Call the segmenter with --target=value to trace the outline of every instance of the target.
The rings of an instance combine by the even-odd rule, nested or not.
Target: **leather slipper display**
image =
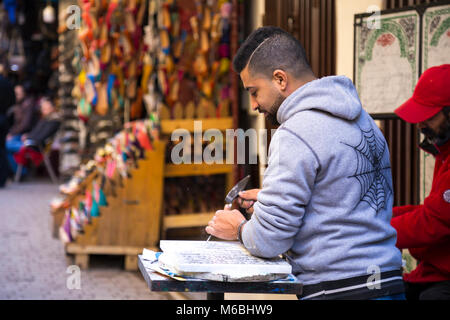
[[[153,119],[181,119],[227,117],[231,116],[231,100],[228,94],[222,94],[231,87],[229,74],[231,69],[230,42],[232,1],[220,0],[188,0],[184,1],[162,0],[80,0],[81,24],[79,29],[71,30],[61,28],[60,35],[66,37],[68,33],[74,35],[73,45],[66,44],[67,50],[68,64],[73,73],[62,70],[61,80],[74,82],[74,87],[68,90],[62,90],[61,94],[74,100],[72,110],[77,113],[86,130],[84,136],[89,137],[92,128],[86,124],[93,115],[106,116],[119,115],[124,121],[142,118],[144,114]],[[67,19],[67,15],[61,14],[60,19]],[[143,26],[145,20],[147,25]]]
[[[80,87],[72,85],[76,82],[80,82],[77,76],[78,69],[83,53],[83,49],[80,45],[78,36],[76,32],[67,28],[67,12],[68,6],[61,3],[60,8],[58,36],[59,48],[59,80],[60,84],[64,84],[58,91],[58,98],[61,103],[62,124],[60,128],[60,134],[62,138],[60,141],[61,146],[59,157],[59,174],[63,177],[69,177],[78,169],[81,163],[81,157],[79,153],[80,121],[77,116],[78,102],[81,97],[81,92],[75,89]],[[87,32],[84,37],[89,37]]]
[[[128,122],[123,129],[116,134],[108,138],[103,144],[99,145],[92,157],[69,177],[68,181],[60,186],[59,190],[62,195],[52,201],[51,206],[53,210],[64,209],[64,217],[59,230],[59,239],[66,243],[75,241],[79,235],[83,234],[86,226],[102,215],[102,208],[107,207],[112,198],[118,196],[118,188],[123,188],[127,179],[131,178],[130,170],[138,166],[138,160],[146,157],[146,153],[154,150],[154,141],[159,140],[159,135],[155,133],[156,123],[152,120]],[[102,126],[109,121],[101,120],[97,123]],[[70,152],[75,152],[72,145]],[[77,194],[76,200],[71,199]]]
[[[148,81],[152,68],[147,58],[144,69],[143,64],[144,53],[149,51],[147,46],[141,45],[143,24],[147,6],[147,1],[137,0],[82,0],[81,5],[82,16],[81,27],[77,32],[84,59],[81,62],[79,58],[72,62],[79,65],[78,70],[79,75],[85,74],[87,81],[77,81],[78,90],[74,90],[86,100],[80,105],[90,105],[95,106],[94,112],[103,116],[123,106],[126,100],[130,106],[142,104],[142,96],[138,96],[138,83],[144,75],[143,81]],[[141,107],[134,108],[133,117],[142,117]],[[83,118],[90,116],[87,112],[83,111]],[[141,88],[145,91],[144,84],[139,82]]]
[[[161,119],[166,119],[169,114],[166,109],[170,110],[170,119],[180,119],[181,114],[185,117],[209,118],[231,116],[229,112],[229,101],[220,100],[222,88],[231,86],[229,74],[231,69],[230,56],[230,21],[232,9],[231,1],[199,1],[189,0],[182,3],[161,0],[163,1],[152,1],[151,8],[156,17],[154,22],[150,23],[146,32],[147,36],[154,34],[159,35],[159,51],[154,53],[158,58],[157,63],[151,65],[157,75],[157,87],[152,93],[156,99],[161,99],[165,107],[162,109]],[[193,88],[188,88],[186,80],[195,83]],[[185,99],[185,93],[190,89],[192,97]]]

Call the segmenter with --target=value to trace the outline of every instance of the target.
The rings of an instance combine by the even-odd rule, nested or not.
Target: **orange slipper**
[[[127,96],[129,99],[133,99],[136,97],[137,91],[137,79],[135,78],[131,78],[129,79],[128,80],[128,84],[126,90]]]
[[[128,32],[132,34],[136,31],[136,25],[134,19],[134,15],[130,12],[126,12],[124,13],[125,17],[125,25]]]
[[[141,117],[142,113],[142,102],[143,104],[142,97],[142,90],[143,89],[139,88],[137,90],[137,96],[135,100],[132,104],[131,106],[130,115],[131,119],[137,119]]]
[[[137,76],[137,65],[136,58],[132,58],[130,62],[128,64],[127,72],[126,74],[128,78],[133,78]]]
[[[199,32],[198,21],[196,16],[192,16],[189,21],[192,29],[192,34],[194,38],[195,41],[198,41],[199,39]]]
[[[183,119],[183,107],[181,103],[179,102],[178,102],[174,105],[173,110],[173,119]]]
[[[159,106],[159,113],[158,111],[161,120],[167,120],[171,119],[170,111],[168,107],[164,104],[162,102]]]
[[[159,71],[158,69],[158,82],[160,87],[163,94],[163,95],[167,96],[168,94],[168,81],[166,77],[166,72],[165,74],[164,70],[160,69]]]
[[[209,36],[207,31],[202,31],[201,34],[201,39],[200,43],[201,43],[200,51],[205,54],[208,53],[208,52],[210,48],[209,40]]]
[[[191,101],[186,105],[185,110],[185,118],[188,119],[194,119],[195,117],[195,112],[196,110],[195,105],[193,101]]]
[[[208,31],[211,29],[211,10],[207,5],[204,11],[203,20],[203,27],[202,25],[203,30]]]
[[[171,28],[171,17],[169,8],[168,4],[163,4],[162,7],[162,26],[168,30]]]
[[[206,96],[204,97],[211,98],[212,96],[214,84],[214,80],[208,79],[202,83],[202,93]]]
[[[109,34],[108,27],[105,21],[100,24],[99,47],[101,48],[106,45],[109,39]]]
[[[169,55],[170,53],[170,41],[168,33],[168,31],[163,29],[161,30],[160,31],[160,38],[161,48],[162,52],[166,55]]]
[[[199,54],[195,59],[193,66],[195,74],[201,76],[206,75],[208,71],[208,68],[205,56],[203,54]]]
[[[97,83],[96,84],[98,99],[97,104],[95,108],[97,113],[102,116],[105,116],[108,112],[108,105],[107,88],[107,84],[105,83],[99,83],[101,82]]]
[[[230,115],[230,100],[228,99],[224,99],[226,100],[222,100],[219,105],[217,110],[216,117],[219,118],[229,117]]]
[[[179,79],[175,79],[171,85],[170,87],[170,91],[168,99],[173,102],[178,101],[178,96],[180,85],[180,84],[178,80]]]
[[[111,60],[111,47],[109,43],[106,43],[103,47],[102,46],[100,59],[102,66],[103,71],[107,66]]]
[[[148,91],[148,80],[153,70],[153,62],[149,54],[150,53],[145,53],[143,60],[143,66],[141,82],[141,87],[145,95]]]
[[[222,35],[220,24],[221,16],[218,12],[217,14],[215,14],[212,21],[211,32],[212,41],[215,43],[219,43],[220,39]]]

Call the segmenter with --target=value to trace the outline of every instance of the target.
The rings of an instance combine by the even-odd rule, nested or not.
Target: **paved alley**
[[[194,294],[186,295],[150,292],[140,272],[129,272],[123,270],[123,257],[117,256],[91,256],[90,269],[81,271],[81,289],[68,289],[66,282],[71,275],[67,270],[68,266],[62,242],[51,237],[51,231],[52,221],[49,208],[49,204],[52,198],[58,195],[58,186],[51,183],[45,179],[31,182],[23,182],[19,184],[10,183],[0,191],[0,299],[31,299],[35,300],[46,299],[80,299],[84,300],[101,299],[151,299],[204,299],[207,294]]]

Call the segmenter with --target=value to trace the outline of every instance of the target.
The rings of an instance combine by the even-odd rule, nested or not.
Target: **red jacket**
[[[394,207],[391,224],[397,231],[397,247],[400,249],[408,248],[412,256],[419,261],[417,268],[410,273],[404,275],[404,280],[410,282],[420,283],[450,280],[450,141],[443,146],[439,147],[439,152],[436,156],[434,173],[431,192],[422,205],[412,206]]]

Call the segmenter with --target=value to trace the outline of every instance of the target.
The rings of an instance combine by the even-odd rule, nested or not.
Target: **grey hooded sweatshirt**
[[[304,285],[368,275],[377,271],[401,270],[401,252],[395,247],[396,231],[390,224],[393,201],[393,191],[388,146],[382,134],[370,116],[363,110],[355,88],[351,80],[343,76],[331,76],[312,81],[299,88],[284,101],[278,110],[277,119],[281,125],[274,135],[270,145],[268,167],[264,175],[263,186],[254,205],[254,213],[241,232],[244,246],[254,255],[262,257],[273,257],[287,252],[295,275]]]

